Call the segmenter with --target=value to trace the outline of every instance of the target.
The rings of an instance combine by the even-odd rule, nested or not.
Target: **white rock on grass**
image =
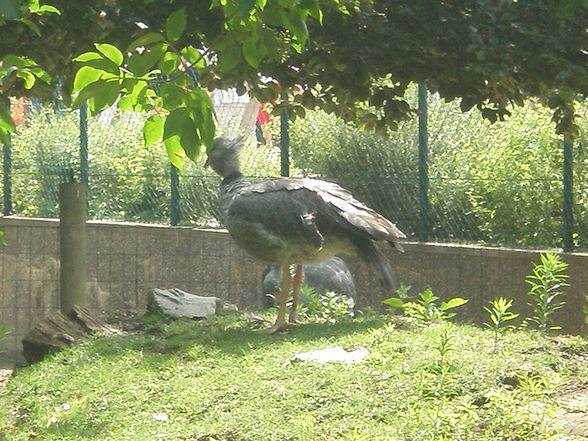
[[[313,362],[321,364],[334,362],[339,363],[344,363],[349,364],[361,361],[369,355],[369,351],[363,347],[353,351],[348,351],[340,347],[333,347],[319,350],[301,353],[293,357],[289,362]]]

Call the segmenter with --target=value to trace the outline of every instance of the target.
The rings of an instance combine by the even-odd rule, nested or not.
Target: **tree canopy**
[[[463,110],[477,106],[485,117],[493,121],[508,116],[510,105],[522,105],[527,97],[538,97],[552,109],[558,132],[574,136],[574,102],[588,96],[588,8],[579,0],[442,0],[435,2],[423,0],[276,0],[92,0],[81,2],[50,0],[51,6],[40,5],[38,0],[6,0],[0,8],[0,97],[32,95],[50,98],[54,82],[61,81],[65,97],[73,96],[74,107],[88,101],[91,112],[98,112],[116,102],[123,109],[151,112],[144,131],[147,143],[163,139],[172,162],[180,166],[183,156],[197,157],[201,145],[210,145],[214,134],[214,110],[206,89],[235,87],[240,92],[247,91],[261,100],[276,102],[276,113],[286,105],[294,116],[304,113],[304,107],[319,107],[371,129],[387,130],[415,112],[403,98],[408,84],[420,81],[449,101],[460,97]],[[5,113],[0,113],[0,137],[14,128]]]

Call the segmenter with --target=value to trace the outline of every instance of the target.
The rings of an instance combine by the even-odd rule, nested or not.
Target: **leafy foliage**
[[[530,286],[529,295],[533,302],[529,304],[533,309],[534,316],[528,319],[536,324],[540,332],[544,333],[550,330],[556,330],[561,328],[557,326],[552,326],[554,318],[553,313],[564,306],[566,302],[559,300],[563,293],[560,289],[570,285],[565,281],[569,277],[565,272],[568,266],[557,253],[548,252],[540,254],[540,263],[535,265],[531,273],[527,276],[526,281]]]
[[[384,130],[409,116],[412,110],[403,97],[410,82],[422,82],[448,102],[461,96],[461,110],[468,110],[475,106],[490,121],[501,120],[510,113],[510,104],[523,105],[525,97],[542,97],[545,103],[554,110],[553,117],[559,132],[577,133],[572,124],[574,112],[572,103],[577,96],[586,97],[588,90],[588,58],[583,51],[583,33],[588,11],[581,8],[568,17],[558,16],[551,1],[521,2],[482,0],[468,3],[438,2],[433,5],[427,2],[381,1],[362,2],[361,8],[345,1],[349,14],[326,14],[320,32],[311,26],[312,44],[307,51],[293,60],[291,64],[302,67],[301,73],[289,74],[289,83],[276,75],[283,85],[302,80],[310,90],[300,100],[338,114],[347,120],[359,121],[364,126]]]
[[[575,137],[573,102],[587,95],[588,86],[587,63],[583,35],[587,9],[573,6],[574,14],[558,14],[558,5],[548,0],[524,2],[477,0],[469,4],[440,2],[432,6],[427,2],[406,3],[400,0],[373,0],[359,3],[354,0],[309,0],[269,2],[265,0],[215,0],[210,2],[137,0],[74,2],[54,0],[50,8],[31,0],[9,0],[0,25],[0,57],[10,54],[33,61],[65,86],[66,97],[73,88],[76,106],[89,99],[92,112],[97,112],[116,102],[122,108],[156,113],[146,130],[148,140],[163,139],[172,163],[180,167],[184,156],[195,159],[202,145],[209,145],[214,134],[212,105],[204,89],[236,87],[241,94],[247,89],[261,100],[276,102],[275,113],[289,107],[292,117],[304,115],[304,108],[320,107],[366,127],[385,131],[415,113],[403,95],[411,82],[424,82],[447,101],[460,97],[463,111],[475,106],[491,121],[502,119],[510,113],[509,104],[522,105],[526,97],[539,96],[552,110],[558,131]],[[32,80],[36,72],[23,70],[21,80],[1,92],[3,96],[29,94],[51,97],[51,88]],[[23,22],[14,11],[14,6],[24,6],[32,16]],[[49,17],[34,15],[61,11]],[[4,132],[13,129],[5,123]],[[77,55],[75,66],[70,62]]]
[[[7,144],[9,140],[9,134],[15,131],[15,126],[7,110],[9,92],[16,86],[21,87],[26,91],[31,91],[39,79],[47,85],[51,83],[51,76],[39,65],[31,59],[20,54],[0,52],[0,143]],[[6,0],[0,4],[0,31],[3,26],[13,24],[22,25],[31,33],[39,37],[41,34],[38,26],[32,21],[32,17],[39,17],[49,14],[60,14],[59,10],[50,5],[40,5],[38,0],[28,0],[24,1],[12,0]]]
[[[447,312],[450,310],[464,305],[469,300],[459,297],[454,297],[438,304],[439,297],[434,294],[431,289],[427,289],[421,293],[413,300],[408,301],[399,297],[393,297],[386,299],[382,302],[393,309],[401,309],[406,316],[411,317],[423,322],[430,322],[436,320],[445,320],[455,316],[455,312]]]
[[[515,326],[506,324],[507,323],[517,318],[520,315],[511,311],[513,300],[500,297],[491,301],[489,307],[484,306],[484,310],[488,312],[491,323],[484,324],[493,331],[495,349],[497,348],[499,337],[508,330],[513,328]]]
[[[308,317],[325,321],[333,321],[345,317],[354,317],[355,302],[353,298],[334,292],[326,292],[319,295],[314,288],[306,286],[301,287],[299,311]]]
[[[261,61],[281,59],[281,53],[288,50],[302,50],[308,38],[306,18],[322,19],[319,0],[291,4],[263,1],[214,1],[210,3],[182,1],[173,4],[138,0],[125,2],[98,1],[74,5],[57,0],[55,4],[64,14],[60,19],[42,24],[41,28],[54,36],[53,43],[59,41],[61,47],[39,47],[36,41],[26,41],[30,45],[18,44],[16,48],[46,62],[62,81],[67,82],[66,97],[70,91],[69,83],[75,95],[74,108],[88,101],[91,113],[95,114],[117,103],[121,109],[153,113],[145,127],[145,138],[148,143],[162,139],[172,164],[181,169],[185,157],[195,160],[199,154],[201,145],[210,146],[215,135],[214,110],[208,93],[200,86],[199,75],[217,78],[230,76],[243,77],[243,68],[251,77]],[[72,55],[83,52],[75,58],[77,73],[73,77]],[[23,93],[14,88],[10,91],[18,95]],[[83,33],[78,33],[80,25],[85,26]],[[44,90],[35,90],[38,94],[43,95]],[[52,60],[47,60],[47,54],[53,55]],[[22,35],[22,28],[16,28]]]
[[[153,222],[169,222],[170,199],[170,165],[161,154],[161,143],[146,146],[142,139],[141,127],[145,119],[143,115],[121,112],[113,109],[97,117],[89,117],[89,217],[93,219]],[[25,125],[20,126],[12,139],[13,149],[13,200],[15,212],[23,216],[58,217],[58,183],[66,181],[70,170],[79,170],[79,117],[77,112],[55,113],[53,109],[45,107],[38,113],[33,110],[27,114]],[[181,219],[183,224],[217,226],[221,217],[218,204],[218,178],[206,170],[201,157],[196,163],[191,162],[186,165],[179,184]],[[258,147],[252,143],[247,143],[242,151],[243,169],[246,174],[269,176],[279,173],[279,159],[264,147]]]
[[[536,102],[529,102],[525,108],[517,109],[507,121],[489,124],[475,111],[462,113],[456,103],[446,103],[433,94],[429,100],[429,187],[431,238],[444,241],[451,240],[505,245],[542,246],[560,246],[562,222],[562,139],[554,133],[550,123],[550,111]],[[322,112],[309,112],[306,118],[293,122],[290,135],[293,165],[305,174],[334,181],[351,190],[355,196],[397,223],[403,232],[413,235],[418,234],[419,217],[418,205],[417,121],[413,120],[399,124],[398,130],[382,137],[358,129]],[[576,109],[582,127],[574,151],[574,204],[576,227],[575,246],[585,247],[584,238],[588,237],[588,202],[586,189],[588,185],[588,156],[582,147],[588,139],[588,106],[584,104]],[[417,92],[412,88],[406,99],[412,103]]]

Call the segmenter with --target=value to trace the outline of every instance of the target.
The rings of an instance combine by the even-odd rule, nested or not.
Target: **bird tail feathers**
[[[361,243],[356,244],[361,258],[367,265],[375,271],[381,284],[386,291],[392,291],[395,285],[391,267],[383,252],[371,241],[364,241]]]

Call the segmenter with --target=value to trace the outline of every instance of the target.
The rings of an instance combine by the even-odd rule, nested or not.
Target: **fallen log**
[[[114,335],[119,333],[119,331],[111,327],[93,315],[86,309],[75,304],[72,311],[66,315],[60,312],[58,312],[40,322],[30,331],[22,341],[24,357],[28,363],[33,363],[42,360],[48,353],[58,351],[66,347],[79,342],[89,335],[94,333],[99,332],[109,335]]]

